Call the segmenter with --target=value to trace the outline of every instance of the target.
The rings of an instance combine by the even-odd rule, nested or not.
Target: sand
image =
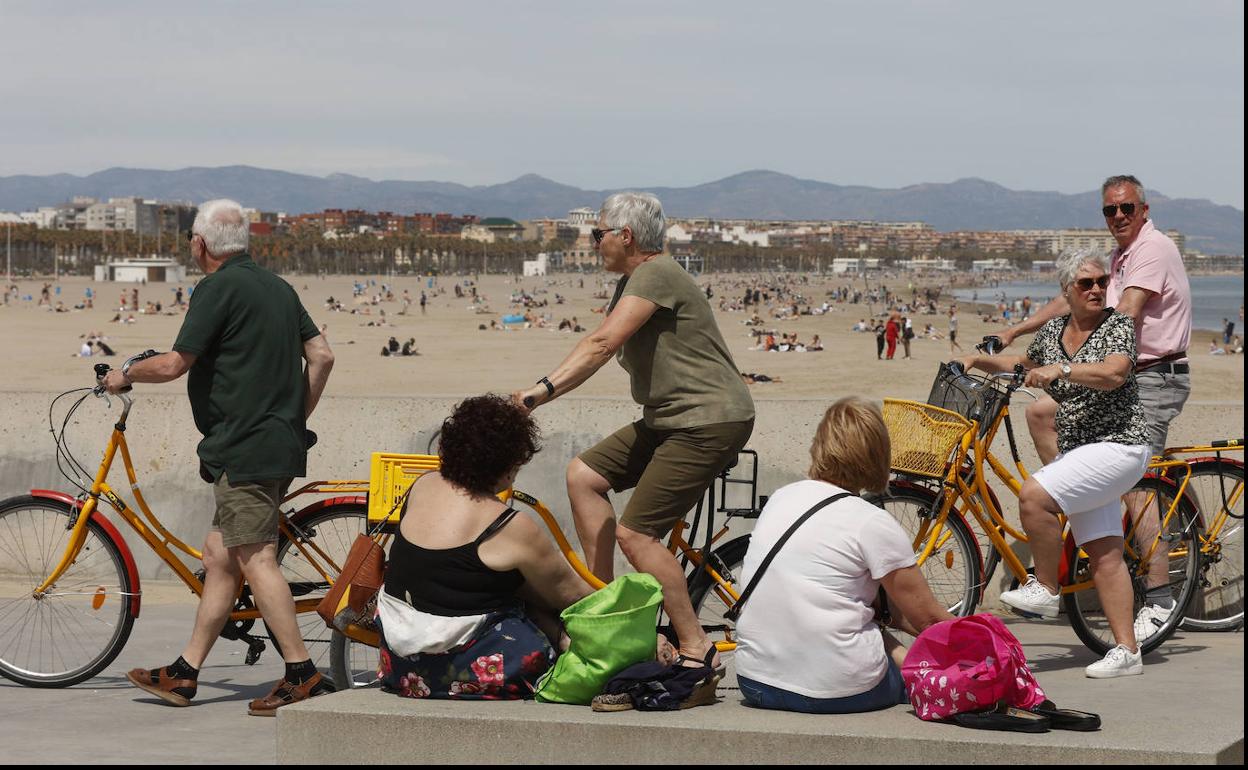
[[[454,298],[455,277],[438,278],[432,293],[425,278],[370,279],[392,284],[395,300],[372,305],[352,295],[352,284],[369,278],[344,276],[318,277],[288,276],[317,325],[324,325],[337,361],[325,395],[332,397],[359,395],[390,397],[459,396],[488,391],[507,393],[532,383],[555,367],[582,335],[552,329],[513,327],[510,331],[478,330],[478,326],[524,309],[507,301],[520,288],[550,305],[531,312],[552,314],[554,323],[575,316],[587,329],[599,325],[603,274],[585,276],[583,289],[577,274],[515,280],[512,276],[482,276],[477,290],[493,313],[477,313],[469,297]],[[36,304],[43,281],[18,281],[20,293],[36,299],[0,306],[0,355],[5,363],[0,374],[0,390],[56,392],[92,383],[92,365],[104,360],[118,366],[125,356],[147,349],[169,350],[181,324],[182,313],[134,314],[134,324],[109,322],[117,314],[118,296],[132,286],[62,277],[59,299],[66,307],[80,302],[88,285],[95,291],[95,308],[58,313]],[[865,305],[833,304],[830,313],[764,322],[763,328],[795,334],[806,344],[817,333],[826,349],[821,352],[760,352],[746,322],[751,313],[716,310],[716,317],[740,371],[762,373],[782,381],[750,386],[755,399],[834,399],[850,393],[923,399],[939,362],[951,357],[947,340],[913,339],[912,358],[889,361],[876,361],[874,334],[850,331],[857,319],[869,316]],[[1243,364],[1240,356],[1208,356],[1206,334],[1193,335],[1193,402],[1225,404],[1235,409],[1235,420],[1207,427],[1209,435],[1242,434]],[[628,378],[619,366],[610,362],[572,395],[628,400]],[[729,274],[700,278],[714,290],[713,307],[723,297],[736,300],[755,277]],[[84,334],[101,331],[118,354],[116,358],[77,358]],[[1002,327],[983,322],[965,306],[959,317],[962,346]],[[846,279],[813,279],[798,290],[818,306],[831,287],[845,285]],[[378,352],[392,335],[401,343],[413,337],[420,356],[383,358]],[[140,285],[140,301],[173,302],[175,284]],[[912,316],[917,333],[929,322],[942,334],[947,334],[947,314]],[[328,311],[325,300],[331,296],[360,313]],[[185,382],[142,386],[153,391],[183,392]],[[421,313],[418,300],[422,289],[431,295],[425,314]],[[909,297],[906,277],[888,281]],[[414,299],[406,314],[401,314],[403,289]],[[367,326],[381,320],[384,309],[387,326]],[[367,295],[380,292],[379,286],[370,286]],[[567,299],[555,305],[555,293]]]

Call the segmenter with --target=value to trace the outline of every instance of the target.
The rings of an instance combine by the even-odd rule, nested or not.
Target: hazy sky
[[[339,171],[379,179],[426,179],[490,185],[531,171],[568,184],[595,189],[639,185],[692,185],[758,167],[833,183],[893,187],[977,176],[1017,189],[1077,192],[1094,189],[1107,174],[1129,172],[1168,196],[1204,198],[1244,207],[1244,13],[1242,0],[1064,2],[943,1],[771,2],[400,2],[22,2],[0,0],[0,174],[89,173],[114,166],[170,169],[239,163],[321,175]]]

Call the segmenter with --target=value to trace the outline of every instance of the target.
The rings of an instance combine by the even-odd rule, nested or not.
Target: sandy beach
[[[601,323],[605,274],[578,275],[558,274],[545,277],[481,276],[475,305],[467,288],[463,298],[455,298],[454,285],[471,277],[442,276],[430,288],[426,277],[288,276],[317,325],[322,325],[338,360],[325,395],[332,397],[368,396],[379,397],[461,396],[485,391],[510,392],[547,374],[567,354],[581,334],[554,330],[564,317],[590,329]],[[793,288],[816,307],[829,300],[830,312],[772,321],[764,305],[761,327],[745,325],[754,312],[716,310],[717,319],[739,369],[781,380],[750,386],[755,399],[833,399],[850,394],[925,398],[938,362],[950,358],[949,341],[923,338],[921,331],[930,322],[942,336],[948,333],[948,299],[939,303],[941,314],[912,316],[917,336],[912,342],[912,358],[889,361],[877,361],[874,334],[850,331],[859,318],[870,318],[867,304],[834,303],[826,296],[831,289],[852,283],[847,278],[811,278]],[[85,277],[71,277],[54,284],[52,303],[79,304],[89,286],[95,295],[94,308],[59,313],[36,305],[44,281],[18,281],[20,295],[34,297],[0,307],[0,354],[5,362],[0,384],[3,390],[58,392],[92,383],[91,365],[103,360],[119,364],[125,357],[149,348],[168,351],[180,327],[183,312],[171,309],[176,284],[139,285],[140,305],[160,301],[162,314],[120,312],[122,320],[134,315],[134,323],[114,322],[123,288],[129,297],[131,284],[97,283]],[[1193,402],[1227,404],[1239,415],[1233,422],[1191,427],[1203,435],[1242,434],[1244,371],[1241,356],[1207,356],[1205,334],[1195,334],[1192,341]],[[609,364],[571,395],[628,400],[628,378],[619,365]],[[795,335],[806,345],[818,334],[824,346],[823,352],[764,352],[756,349],[755,327]],[[720,274],[698,278],[701,286],[711,285],[713,307],[723,299],[738,301],[747,285],[765,286],[766,276]],[[488,329],[491,322],[526,310],[508,299],[520,290],[548,306],[532,308],[531,315],[550,314],[549,327],[510,325],[506,331]],[[965,305],[959,315],[959,340],[969,352],[972,342],[1003,327],[984,322]],[[77,356],[86,334],[101,332],[117,357],[84,359]],[[380,350],[392,336],[401,344],[412,338],[420,356],[381,357]],[[143,386],[154,392],[183,392],[185,382]],[[909,299],[908,278],[883,281]],[[387,283],[395,299],[369,304]],[[361,296],[353,297],[353,284],[371,282]],[[423,314],[418,306],[421,290],[430,298]],[[346,309],[326,309],[331,296]],[[413,301],[402,314],[404,289]]]

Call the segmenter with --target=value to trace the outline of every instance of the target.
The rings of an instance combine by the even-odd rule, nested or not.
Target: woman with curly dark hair
[[[513,699],[530,697],[538,679],[553,662],[559,639],[558,613],[592,591],[556,549],[540,524],[500,502],[496,494],[510,487],[519,471],[539,449],[539,431],[527,413],[500,396],[486,395],[465,399],[443,423],[439,447],[441,471],[424,474],[413,486],[391,548],[384,589],[379,595],[378,611],[381,628],[381,675],[384,688],[401,696],[467,699]]]

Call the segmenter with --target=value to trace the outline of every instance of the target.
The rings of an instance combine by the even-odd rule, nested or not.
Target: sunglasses
[[[188,229],[186,232],[186,239],[188,243],[194,240],[195,234],[192,230]]]
[[[620,230],[623,228],[591,228],[591,234],[595,244],[600,244],[607,233]]]
[[[1129,217],[1135,213],[1137,204],[1133,203],[1123,203],[1116,205],[1107,205],[1102,208],[1103,215],[1107,218],[1114,217],[1119,209],[1122,214]]]
[[[1077,288],[1083,292],[1087,292],[1091,290],[1094,285],[1103,290],[1107,288],[1110,278],[1108,275],[1103,275],[1097,278],[1083,278],[1077,279],[1074,283]]]

